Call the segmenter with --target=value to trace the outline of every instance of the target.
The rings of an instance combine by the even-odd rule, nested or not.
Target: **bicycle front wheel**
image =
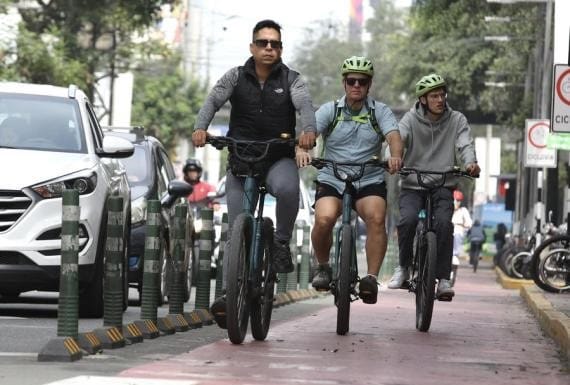
[[[337,294],[336,298],[337,302],[337,334],[344,335],[348,332],[349,327],[350,307],[351,282],[350,265],[354,242],[352,229],[350,225],[346,224],[342,225],[341,238],[341,245],[340,264],[338,274],[337,288],[336,286]]]
[[[436,274],[437,242],[435,233],[430,231],[425,234],[425,238],[421,241],[426,242],[418,248],[420,254],[418,257],[418,270],[416,296],[416,327],[419,331],[426,332],[429,330],[431,322],[435,296]]]
[[[232,228],[227,258],[228,258],[227,287],[227,324],[228,336],[231,342],[235,344],[241,344],[245,337],[247,331],[249,316],[248,283],[249,261],[249,255],[251,242],[252,226],[252,218],[244,214],[240,214],[235,220]]]
[[[251,327],[252,336],[257,340],[265,340],[269,330],[271,320],[274,298],[275,274],[272,270],[272,258],[270,248],[273,242],[274,226],[271,218],[263,218],[262,233],[262,240],[263,246],[258,260],[258,264],[255,270],[256,281],[258,285],[254,290],[250,305]]]
[[[556,293],[566,292],[570,291],[570,235],[558,235],[550,238],[540,244],[532,255],[531,264],[531,274],[533,279],[537,286],[546,291]]]

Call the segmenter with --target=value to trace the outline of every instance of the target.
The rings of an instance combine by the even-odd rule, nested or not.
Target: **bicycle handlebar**
[[[336,178],[342,181],[346,181],[353,182],[361,179],[364,173],[366,166],[381,167],[387,170],[389,169],[388,161],[381,161],[377,158],[373,158],[367,161],[363,162],[338,162],[330,159],[320,158],[313,158],[310,164],[314,167],[318,169],[328,166],[332,166],[334,174]],[[355,174],[350,175],[346,173],[338,170],[339,166],[346,166],[359,167],[359,171]]]
[[[430,189],[442,187],[445,183],[448,175],[471,178],[478,178],[478,176],[471,176],[467,171],[461,170],[457,167],[453,167],[452,169],[445,171],[439,171],[425,170],[409,167],[403,167],[399,172],[400,175],[407,176],[411,174],[416,174],[418,183],[420,186],[426,189]],[[426,175],[438,175],[442,177],[440,182],[435,184],[428,185],[422,178]]]
[[[217,149],[221,150],[225,147],[232,149],[235,156],[242,161],[248,163],[255,163],[267,157],[269,149],[272,145],[288,145],[292,147],[297,144],[297,139],[287,137],[279,138],[275,138],[263,140],[247,140],[237,139],[226,136],[212,136],[208,135],[205,142],[210,144]],[[246,153],[255,148],[258,152],[260,151],[262,155],[247,155]]]

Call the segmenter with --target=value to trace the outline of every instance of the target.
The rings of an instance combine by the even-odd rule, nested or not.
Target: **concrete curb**
[[[524,286],[520,288],[520,295],[526,302],[528,306],[539,322],[542,328],[551,338],[555,340],[560,347],[566,358],[570,360],[570,318],[563,313],[553,308],[552,303],[546,299],[539,288],[535,286]]]
[[[497,281],[503,288],[508,289],[513,289],[518,290],[526,286],[534,286],[534,281],[525,279],[517,279],[509,277],[498,267],[495,267],[495,271],[497,275]]]

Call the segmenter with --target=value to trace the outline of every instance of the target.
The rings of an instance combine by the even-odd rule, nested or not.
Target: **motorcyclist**
[[[215,186],[201,180],[203,169],[201,162],[196,159],[187,159],[183,168],[184,180],[191,185],[192,185],[193,189],[192,193],[188,196],[188,200],[191,205],[195,207],[211,207],[213,202],[208,198],[208,193],[212,192],[216,190]]]

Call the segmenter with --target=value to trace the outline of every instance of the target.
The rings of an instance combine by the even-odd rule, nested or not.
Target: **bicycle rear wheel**
[[[235,344],[241,344],[245,337],[247,331],[249,316],[249,302],[248,298],[249,292],[248,284],[249,262],[249,257],[252,229],[252,218],[245,214],[241,214],[235,219],[231,233],[230,242],[227,252],[228,263],[227,284],[227,324],[228,336],[231,342]]]
[[[425,238],[419,242],[426,242],[420,245],[418,249],[420,253],[418,257],[418,270],[416,296],[416,328],[420,331],[424,332],[428,331],[431,323],[435,294],[435,289],[436,279],[435,275],[437,252],[437,242],[435,232],[430,231],[425,234]]]
[[[348,332],[349,328],[350,307],[351,281],[350,265],[354,242],[352,229],[350,225],[346,224],[342,225],[341,238],[341,246],[340,263],[336,288],[337,294],[336,298],[337,304],[337,325],[336,332],[340,335],[344,335]]]
[[[530,267],[532,277],[537,286],[546,291],[556,293],[566,292],[570,291],[570,236],[565,234],[551,237],[539,245],[533,254]]]
[[[275,280],[275,274],[272,270],[272,256],[270,252],[270,248],[273,242],[274,225],[270,218],[263,218],[262,231],[262,241],[263,245],[255,273],[257,280],[259,286],[255,288],[255,292],[251,299],[250,308],[251,328],[252,336],[257,340],[264,340],[268,333],[270,325],[273,307]]]

